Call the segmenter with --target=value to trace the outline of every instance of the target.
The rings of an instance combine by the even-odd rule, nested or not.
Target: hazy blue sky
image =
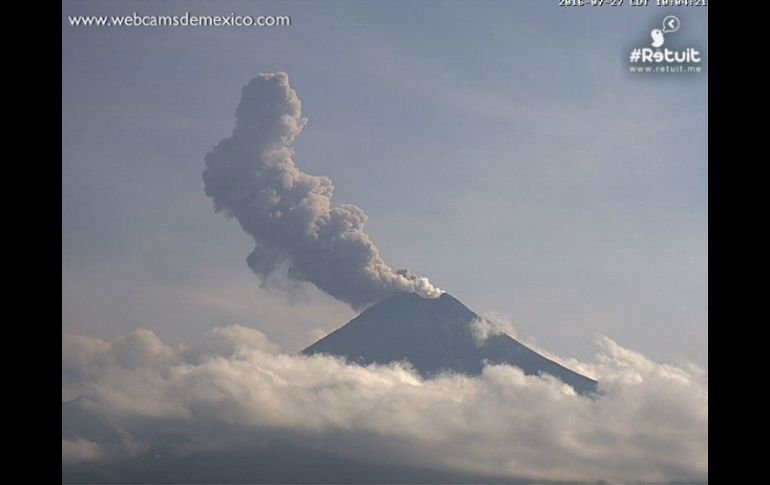
[[[425,275],[478,313],[496,312],[510,319],[519,334],[560,355],[592,357],[598,333],[662,361],[690,360],[707,365],[707,75],[634,77],[625,71],[629,46],[649,43],[648,32],[672,11],[681,19],[678,41],[687,40],[707,53],[707,9],[559,8],[557,0],[493,2],[89,2],[64,2],[62,105],[63,109],[62,224],[63,332],[110,338],[144,326],[173,342],[193,339],[212,326],[236,323],[260,329],[290,350],[298,350],[322,333],[348,322],[354,311],[309,287],[263,289],[244,261],[254,244],[236,223],[216,214],[203,189],[204,156],[231,131],[241,87],[259,72],[286,71],[301,100],[309,124],[296,143],[296,162],[306,173],[331,176],[336,188],[335,203],[355,203],[369,214],[367,229],[388,263]],[[66,15],[129,14],[135,11],[145,15],[196,13],[292,16],[292,26],[282,28],[73,28],[66,25]]]

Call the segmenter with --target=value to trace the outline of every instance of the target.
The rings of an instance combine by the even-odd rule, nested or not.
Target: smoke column
[[[368,216],[356,205],[332,206],[333,184],[328,177],[305,174],[295,165],[292,144],[307,122],[301,115],[301,103],[284,72],[259,74],[243,88],[241,100],[236,112],[236,124],[231,136],[220,141],[206,157],[206,168],[203,174],[206,194],[213,199],[215,210],[237,219],[244,230],[254,238],[256,246],[247,259],[248,266],[263,279],[276,271],[285,270],[292,279],[310,282],[323,291],[357,309],[398,292],[414,292],[425,298],[437,297],[443,292],[431,284],[427,278],[417,276],[405,270],[394,270],[383,261],[375,245],[363,230]]]

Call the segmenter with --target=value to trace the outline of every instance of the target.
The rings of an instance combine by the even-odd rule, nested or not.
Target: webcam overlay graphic
[[[694,47],[689,47],[670,49],[664,46],[671,35],[680,29],[680,19],[673,15],[668,15],[663,19],[661,27],[653,28],[650,32],[651,43],[649,47],[634,47],[628,56],[629,72],[636,73],[701,73],[703,69],[703,56],[702,51]]]

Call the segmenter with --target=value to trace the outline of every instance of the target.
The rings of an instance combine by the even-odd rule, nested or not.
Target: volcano
[[[303,354],[309,355],[321,353],[344,357],[348,362],[366,365],[373,363],[385,364],[397,361],[407,361],[426,379],[445,371],[479,376],[486,364],[506,364],[518,367],[527,375],[549,374],[572,386],[579,394],[593,394],[597,392],[597,382],[573,371],[541,355],[504,333],[491,334],[483,342],[474,333],[474,323],[482,318],[446,292],[437,298],[423,298],[413,293],[399,293],[374,304],[348,323],[303,350]]]

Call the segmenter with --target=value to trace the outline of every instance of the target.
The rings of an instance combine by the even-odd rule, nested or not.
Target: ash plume
[[[423,297],[437,297],[443,292],[431,284],[427,278],[417,276],[406,270],[394,270],[382,260],[376,247],[364,230],[367,215],[356,205],[332,205],[333,185],[329,177],[309,175],[295,165],[292,144],[307,122],[301,115],[301,103],[284,72],[258,74],[243,88],[241,100],[236,112],[236,124],[231,136],[220,141],[206,157],[206,168],[203,174],[206,194],[213,199],[215,210],[237,219],[243,229],[253,237],[256,246],[247,259],[248,266],[263,279],[277,271],[285,271],[291,279],[309,282],[333,297],[349,304],[354,308],[360,308],[398,292],[414,292]]]

